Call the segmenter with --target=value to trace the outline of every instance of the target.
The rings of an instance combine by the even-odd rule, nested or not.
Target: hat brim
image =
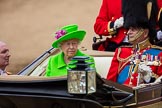
[[[81,41],[84,39],[86,32],[82,30],[78,31],[72,32],[61,37],[57,40],[55,42],[54,41],[52,45],[54,48],[58,48],[59,46],[57,45],[63,41],[73,39],[77,39]]]

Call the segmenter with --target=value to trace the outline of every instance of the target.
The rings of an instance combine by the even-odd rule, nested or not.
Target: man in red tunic
[[[121,11],[121,4],[122,0],[103,0],[98,17],[97,16],[96,21],[94,25],[94,30],[96,34],[104,36],[108,36],[108,39],[107,37],[105,45],[101,45],[98,50],[106,50],[113,51],[119,46],[126,43],[122,43],[125,39],[125,42],[127,42],[126,38],[126,34],[127,30],[123,28],[123,19]]]
[[[151,0],[123,0],[123,6],[124,26],[126,28],[128,28],[128,33],[127,31],[128,36],[128,40],[132,45],[133,46],[125,47],[121,47],[117,49],[116,50],[107,76],[107,80],[111,80],[118,83],[123,84],[130,86],[137,86],[142,83],[149,83],[155,81],[156,78],[162,75],[162,64],[161,66],[162,60],[162,48],[151,44],[156,36],[156,30],[154,29],[156,25],[156,19],[157,7],[156,2],[155,2]]]
[[[122,0],[103,0],[102,3],[99,13],[97,17],[94,25],[94,29],[95,33],[99,35],[100,36],[106,36],[106,42],[105,42],[99,46],[100,47],[96,50],[107,51],[115,51],[115,49],[122,45],[129,45],[127,38],[127,31],[123,26],[124,20],[123,22],[122,7]],[[162,40],[162,33],[160,30],[157,35],[157,40],[155,41]],[[162,8],[162,0],[157,0],[158,7],[159,9]],[[162,12],[162,9],[161,10]],[[161,23],[162,25],[162,22]]]

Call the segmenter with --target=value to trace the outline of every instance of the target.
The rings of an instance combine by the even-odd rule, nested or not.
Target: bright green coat
[[[45,76],[49,77],[50,76],[63,76],[67,75],[67,65],[64,60],[64,54],[65,53],[61,52],[55,55],[50,57],[46,70],[46,72]],[[88,56],[93,59],[92,60],[91,62],[94,62],[94,60],[92,56],[87,55],[83,53],[79,50],[78,50],[75,56]]]

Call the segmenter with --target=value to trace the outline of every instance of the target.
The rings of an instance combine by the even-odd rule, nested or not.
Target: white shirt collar
[[[0,69],[0,75],[7,75],[7,74],[4,70]]]

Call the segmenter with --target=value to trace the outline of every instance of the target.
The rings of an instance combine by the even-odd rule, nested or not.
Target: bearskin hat
[[[140,27],[146,29],[144,28],[148,28],[150,30],[149,34],[151,43],[153,43],[153,39],[154,41],[156,36],[156,31],[157,19],[158,9],[156,0],[122,0],[122,12],[124,19],[124,26],[125,28],[134,27]]]

